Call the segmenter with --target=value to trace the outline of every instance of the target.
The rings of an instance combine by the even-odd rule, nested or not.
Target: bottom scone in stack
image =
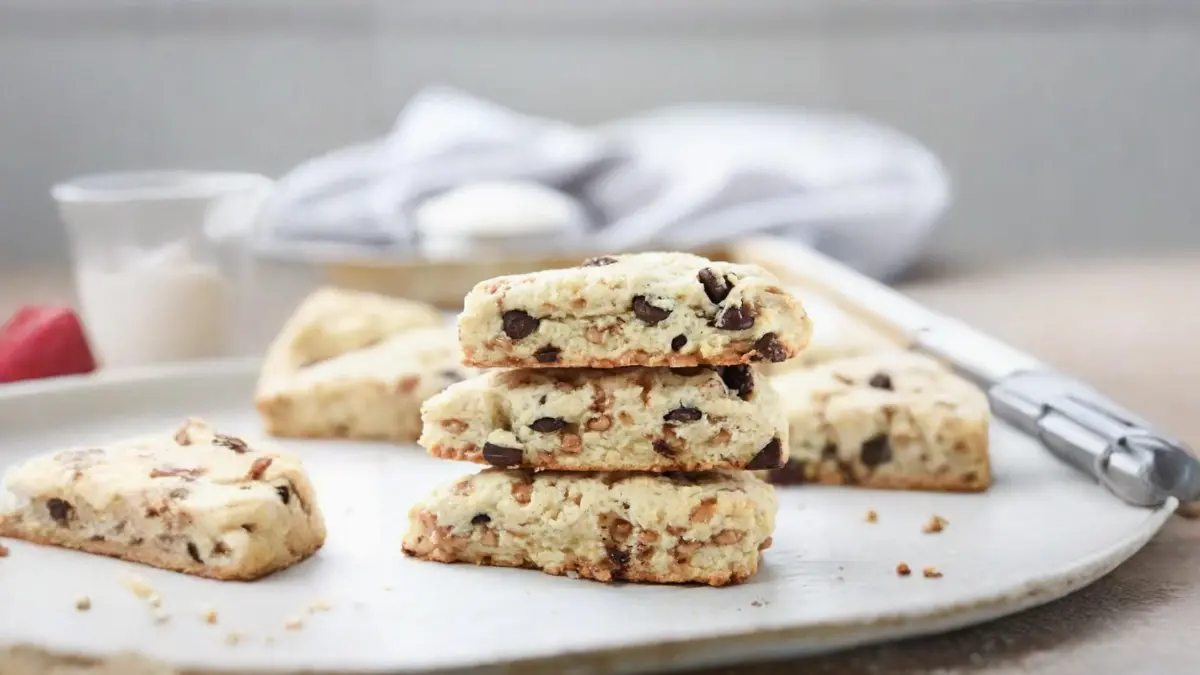
[[[426,560],[531,568],[594,579],[722,585],[746,580],[757,571],[761,551],[770,545],[777,506],[773,489],[752,472],[782,467],[788,456],[787,420],[779,398],[752,362],[780,362],[798,353],[809,339],[809,322],[802,308],[761,267],[713,262],[688,254],[651,253],[592,258],[579,267],[497,278],[480,283],[468,294],[458,328],[465,366],[497,369],[454,385],[424,404],[421,444],[434,456],[493,466],[437,490],[412,509],[403,551]]]

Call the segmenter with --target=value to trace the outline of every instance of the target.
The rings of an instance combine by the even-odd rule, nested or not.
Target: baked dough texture
[[[603,582],[632,581],[663,583],[697,582],[718,586],[744,581],[757,572],[761,551],[770,545],[777,505],[773,489],[749,472],[714,472],[657,474],[617,472],[603,473],[486,469],[441,488],[413,507],[402,550],[410,556],[439,562],[534,568],[555,575],[571,574]]]
[[[790,459],[785,467],[765,474],[776,485],[810,482],[884,488],[950,491],[984,491],[991,485],[988,440],[990,413],[986,396],[975,386],[950,372],[934,359],[907,352],[889,352],[836,361],[805,371],[797,371],[770,378],[785,404],[789,423]]]
[[[481,282],[466,296],[458,324],[464,364],[477,367],[587,367],[732,365],[756,362],[780,362],[799,353],[808,341],[811,326],[802,306],[779,286],[778,280],[761,267],[712,261],[687,253],[639,253],[592,258],[577,267],[500,277]]]
[[[323,544],[327,533],[311,482],[297,458],[275,447],[217,433],[204,421],[190,419],[175,432],[105,445],[75,448],[35,458],[8,471],[5,480],[4,508],[0,511],[0,535],[110,556],[193,575],[225,580],[252,580],[298,563],[315,553]]]
[[[423,408],[425,427],[420,442],[433,456],[510,468],[521,467],[575,471],[590,470],[696,471],[723,468],[767,469],[781,467],[786,459],[787,426],[782,404],[767,380],[750,366],[726,367],[586,369],[526,369],[493,371],[455,385],[429,400]]]

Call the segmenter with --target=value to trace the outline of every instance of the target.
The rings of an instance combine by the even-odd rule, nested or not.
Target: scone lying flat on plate
[[[779,398],[764,378],[751,366],[679,368],[559,369],[497,370],[457,384],[426,402],[423,411],[424,429],[419,443],[437,457],[510,467],[570,470],[616,470],[691,471],[724,468],[768,469],[782,466],[787,456],[787,423]]]
[[[715,262],[687,253],[641,253],[591,258],[578,267],[501,277],[481,282],[466,296],[458,328],[465,364],[478,367],[583,367],[733,365],[759,361],[778,362],[796,355],[808,341],[810,323],[801,305],[780,287],[777,279],[758,266]]]
[[[325,541],[325,526],[311,484],[298,459],[279,450],[219,434],[201,420],[188,420],[178,431],[102,446],[72,449],[36,458],[10,470],[4,481],[10,503],[0,514],[0,535],[70,548],[205,577],[227,580],[252,580],[298,563],[316,552]]]
[[[957,491],[983,491],[991,484],[988,448],[989,407],[984,393],[930,358],[907,352],[889,352],[832,362],[807,371],[796,371],[770,378],[785,404],[789,421],[790,459],[785,467],[768,473],[768,480],[780,484],[811,482],[885,488]]]
[[[460,365],[454,329],[445,325],[438,310],[418,303],[362,293],[323,289],[305,300],[268,351],[255,402],[269,434],[286,437],[342,438],[412,442],[420,435],[420,406],[428,398],[471,372]]]
[[[743,581],[757,572],[761,552],[770,545],[777,505],[773,489],[749,472],[647,473],[577,473],[487,469],[438,490],[412,508],[403,546],[405,554],[426,560],[538,569],[553,575],[571,574],[606,582],[619,580],[664,583],[700,582],[716,586]]]
[[[822,296],[808,293],[803,295],[805,309],[813,323],[813,331],[809,343],[796,357],[783,362],[766,364],[763,371],[770,376],[794,370],[811,368],[831,361],[877,353],[898,351],[904,348],[866,323],[852,316],[840,308],[832,301]]]

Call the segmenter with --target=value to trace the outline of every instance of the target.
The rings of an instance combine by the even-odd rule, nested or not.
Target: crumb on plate
[[[870,523],[878,523],[878,516],[877,512],[873,510],[869,510],[866,515],[865,522]]]
[[[933,566],[927,566],[923,568],[923,574],[925,578],[940,578],[944,575],[935,567]]]
[[[907,576],[911,574],[911,570],[909,566],[904,562],[899,562],[896,567],[896,573],[900,576]]]
[[[285,630],[293,630],[291,631],[300,630],[303,626],[303,622],[301,618],[297,617],[291,617],[285,621],[284,626]]]
[[[948,525],[948,521],[937,514],[933,514],[928,522],[922,527],[922,532],[927,533],[938,533],[943,531],[946,525]]]
[[[212,609],[208,609],[201,614],[202,619],[209,624],[216,624],[217,620],[217,612]]]
[[[75,608],[79,611],[87,611],[91,609],[91,599],[87,596],[82,596],[77,598],[75,602]]]
[[[127,574],[122,577],[121,582],[124,586],[136,596],[140,598],[145,599],[155,594],[155,590],[146,580],[139,576],[131,574]]]

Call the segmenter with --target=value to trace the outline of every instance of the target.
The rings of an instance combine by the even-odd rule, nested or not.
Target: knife
[[[1032,356],[983,333],[962,322],[927,309],[907,297],[798,242],[775,238],[758,238],[733,245],[734,258],[752,260],[776,270],[784,270],[824,289],[851,309],[906,343],[913,350],[939,359],[986,391],[994,415],[1034,438],[1065,463],[1090,476],[1117,497],[1135,506],[1159,507],[1172,498],[1184,503],[1200,500],[1200,462],[1183,442],[1159,431],[1155,426],[1077,379],[1054,370]]]

